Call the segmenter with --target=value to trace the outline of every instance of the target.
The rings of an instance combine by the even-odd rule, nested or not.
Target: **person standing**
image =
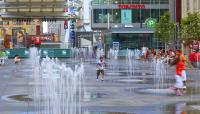
[[[197,67],[197,63],[196,65],[197,62],[196,57],[197,53],[196,50],[192,50],[194,51],[189,54],[189,59],[193,67]]]
[[[37,36],[33,38],[33,42],[35,46],[35,47],[40,48],[42,41],[40,37],[38,36]]]
[[[142,60],[145,61],[146,61],[146,55],[148,48],[145,46],[144,46],[141,48],[142,52]]]
[[[101,55],[100,60],[97,61],[96,69],[97,71],[97,80],[99,79],[100,73],[102,77],[101,78],[102,82],[104,79],[104,70],[105,62],[102,56]]]
[[[21,31],[19,31],[17,35],[17,42],[18,48],[21,48],[23,45],[23,32]]]

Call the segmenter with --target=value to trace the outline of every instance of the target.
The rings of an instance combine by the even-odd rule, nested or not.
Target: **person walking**
[[[176,52],[179,56],[180,57],[180,61],[179,61],[181,65],[182,63],[182,69],[180,70],[182,70],[181,74],[183,79],[183,84],[184,84],[183,88],[186,89],[186,82],[187,78],[186,73],[186,62],[188,62],[186,58],[181,52],[180,50],[176,50],[178,51]]]
[[[97,75],[97,82],[101,73],[101,79],[103,82],[104,78],[104,70],[105,62],[102,56],[101,55],[100,60],[98,60],[96,65]]]
[[[176,54],[174,62],[173,61],[172,65],[176,65],[176,74],[175,76],[176,82],[174,86],[176,91],[175,91],[177,96],[179,96],[183,95],[183,89],[186,89],[186,72],[185,70],[186,66],[185,64],[187,60],[183,54],[182,54],[180,50],[176,50]]]

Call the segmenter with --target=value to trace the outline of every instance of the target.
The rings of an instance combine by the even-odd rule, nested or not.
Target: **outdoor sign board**
[[[132,10],[121,10],[121,23],[124,24],[131,24],[132,22]]]
[[[119,4],[117,7],[120,9],[145,9],[145,5],[143,4]]]
[[[119,42],[113,42],[113,49],[115,50],[119,50]]]

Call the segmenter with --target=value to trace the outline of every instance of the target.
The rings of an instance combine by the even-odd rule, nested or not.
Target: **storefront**
[[[110,40],[106,40],[109,37],[105,37],[105,40],[106,41],[110,41],[105,44],[109,44],[112,48],[112,42],[119,42],[120,48],[120,49],[131,48],[139,48],[144,45],[150,47],[158,48],[163,46],[159,45],[158,41],[154,41],[153,35],[154,31],[154,28],[148,26],[147,21],[150,19],[155,20],[155,22],[159,22],[159,18],[160,16],[169,11],[170,13],[172,9],[169,9],[174,5],[172,1],[166,0],[93,0],[92,3],[92,29],[98,31],[99,29],[100,33],[107,33],[104,31],[111,31],[111,38]],[[170,14],[173,16],[174,18],[174,14]]]

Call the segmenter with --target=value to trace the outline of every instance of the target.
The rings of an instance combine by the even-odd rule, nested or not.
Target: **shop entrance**
[[[117,42],[119,42],[120,46],[120,49],[128,49],[126,48],[133,49],[141,49],[141,47],[145,46],[150,48],[153,47],[153,42],[152,40],[153,34],[147,33],[127,33],[129,34],[125,33],[113,33],[112,36],[112,41]]]

